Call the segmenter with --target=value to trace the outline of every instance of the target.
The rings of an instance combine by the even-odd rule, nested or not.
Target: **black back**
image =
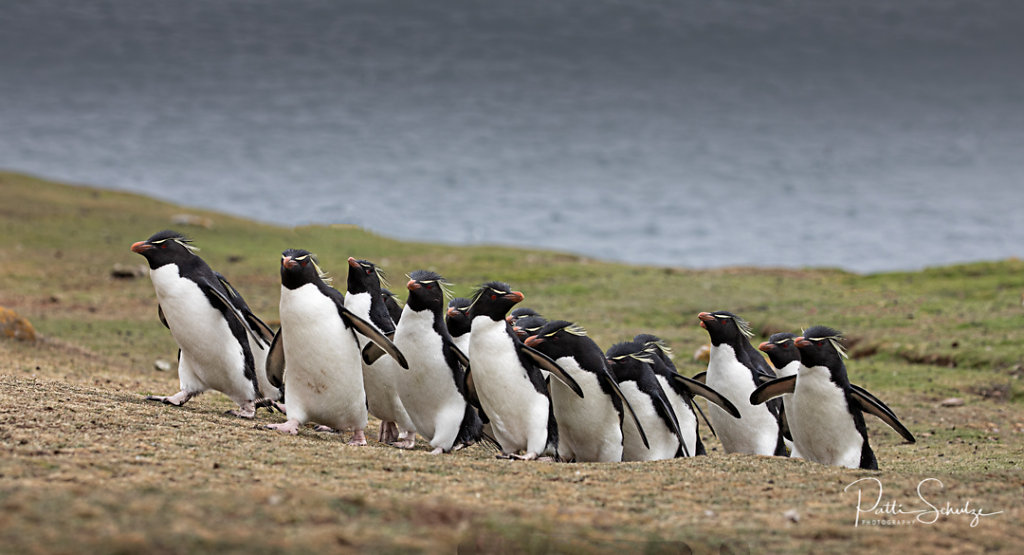
[[[392,319],[396,324],[399,322],[403,308],[398,302],[398,296],[386,288],[381,288],[381,295],[388,311]]]
[[[347,294],[353,294],[368,293],[371,298],[371,303],[369,317],[370,321],[384,334],[391,334],[395,329],[395,325],[386,304],[383,299],[380,272],[376,265],[366,260],[359,260],[349,257],[349,268],[347,280]]]

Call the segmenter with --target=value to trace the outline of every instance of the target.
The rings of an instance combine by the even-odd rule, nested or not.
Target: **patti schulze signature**
[[[945,485],[937,478],[927,478],[920,481],[917,487],[918,498],[927,508],[918,508],[907,506],[894,500],[883,500],[883,483],[876,477],[865,477],[852,482],[843,489],[846,493],[856,486],[857,500],[855,527],[862,525],[904,525],[917,523],[934,524],[941,516],[962,515],[971,517],[970,527],[976,527],[982,518],[1004,513],[1000,511],[986,513],[983,509],[972,507],[970,499],[955,506],[948,501],[943,505],[936,505],[929,501],[924,492],[925,484],[936,483],[940,489]],[[913,521],[895,518],[902,515],[913,516]]]

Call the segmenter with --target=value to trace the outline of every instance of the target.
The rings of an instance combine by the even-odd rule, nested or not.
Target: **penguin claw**
[[[291,435],[297,435],[299,426],[299,422],[296,420],[289,420],[283,423],[269,424],[262,426],[264,429],[273,430],[283,433],[287,433]]]
[[[353,435],[352,439],[346,443],[351,446],[366,446],[367,444],[364,431],[362,430],[356,430]]]
[[[317,425],[313,428],[315,432],[328,433],[336,433],[334,434],[341,433],[335,429],[325,425]]]

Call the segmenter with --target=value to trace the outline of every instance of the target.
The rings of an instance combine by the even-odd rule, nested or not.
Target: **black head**
[[[484,284],[474,293],[469,311],[469,318],[474,319],[478,316],[486,316],[495,321],[502,321],[510,309],[524,298],[523,294],[517,291],[512,291],[509,285],[501,282],[493,281]]]
[[[289,249],[282,252],[281,265],[281,273],[282,285],[289,289],[295,289],[310,283],[316,284],[325,282],[325,275],[320,269],[316,255],[305,250],[299,249]]]
[[[800,353],[802,364],[807,367],[823,366],[833,370],[844,368],[842,360],[846,355],[842,343],[843,337],[840,331],[824,326],[813,326],[805,331],[801,337],[796,338],[794,342]]]
[[[449,332],[452,337],[459,337],[470,332],[471,326],[471,321],[468,315],[468,310],[472,301],[469,298],[457,297],[449,301],[446,317],[446,324]]]
[[[170,230],[166,230],[154,234],[146,240],[134,243],[130,248],[134,252],[143,255],[147,260],[151,269],[156,269],[167,264],[173,263],[183,267],[194,263],[199,259],[195,253],[198,249],[191,245],[191,241],[181,234]]]
[[[407,284],[409,292],[407,304],[411,309],[416,311],[429,310],[435,313],[440,313],[443,308],[448,282],[441,276],[435,272],[424,270],[416,270],[409,275],[410,279]]]
[[[372,262],[365,260],[358,260],[350,256],[348,260],[349,269],[347,281],[347,292],[355,294],[364,293],[369,293],[374,296],[379,295],[382,286],[383,278],[382,273]]]
[[[769,340],[760,344],[758,348],[761,351],[766,353],[775,368],[782,368],[792,362],[801,360],[800,352],[795,343],[796,335],[786,332],[773,334]]]
[[[517,307],[510,312],[506,317],[506,321],[511,325],[515,326],[517,321],[521,318],[530,317],[540,317],[541,315],[533,309],[528,307]]]
[[[667,342],[655,335],[645,333],[636,335],[633,341],[642,345],[646,351],[658,357],[665,366],[672,371],[676,371],[676,367],[672,361],[672,351]]]
[[[713,345],[717,346],[723,344],[735,346],[753,336],[748,323],[733,313],[725,311],[717,311],[715,312],[702,312],[698,314],[701,326],[707,330]]]
[[[567,321],[558,320],[547,323],[528,336],[524,342],[528,346],[535,348],[554,359],[566,356],[573,356],[584,343],[588,345],[592,342],[583,328]],[[520,325],[524,322],[525,318],[519,320]]]
[[[652,354],[646,351],[643,344],[633,341],[616,343],[605,352],[608,367],[618,383],[626,380],[639,381],[639,377],[646,372],[650,372],[654,361]]]
[[[397,296],[387,288],[381,288],[381,296],[392,319],[396,324],[399,320],[402,312],[402,306],[399,304]]]
[[[522,339],[534,335],[549,322],[546,319],[540,316],[525,316],[517,319],[515,323],[512,327],[514,332]]]

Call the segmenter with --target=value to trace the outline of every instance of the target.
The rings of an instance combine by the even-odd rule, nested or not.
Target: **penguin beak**
[[[802,336],[795,339],[794,342],[798,348],[809,347],[813,344]]]
[[[422,288],[421,284],[414,280],[410,280],[407,285],[407,289],[411,291],[415,291]],[[448,313],[450,316],[454,309],[449,309]],[[350,264],[353,259],[350,258]]]
[[[360,268],[359,264],[354,257],[350,257],[349,256],[348,261],[349,266],[355,268]]]
[[[536,335],[528,337],[524,340],[524,344],[530,347],[536,347],[544,342],[544,338]]]
[[[763,342],[759,344],[758,348],[760,351],[767,352],[771,351],[775,349],[775,345],[769,342]]]
[[[520,302],[524,300],[524,296],[521,292],[517,291],[513,291],[504,295],[505,299],[516,303]]]
[[[700,312],[697,317],[701,320],[700,325],[703,328],[707,329],[705,323],[705,322],[714,321],[715,317],[711,313],[705,312]]]
[[[151,244],[149,244],[144,241],[140,241],[132,244],[131,251],[137,253],[141,254],[154,248]]]
[[[298,266],[298,263],[289,256],[284,256],[281,263],[284,268],[288,269],[292,269]]]
[[[459,310],[456,308],[452,307],[447,309],[446,314],[448,318],[453,318],[458,316]]]

